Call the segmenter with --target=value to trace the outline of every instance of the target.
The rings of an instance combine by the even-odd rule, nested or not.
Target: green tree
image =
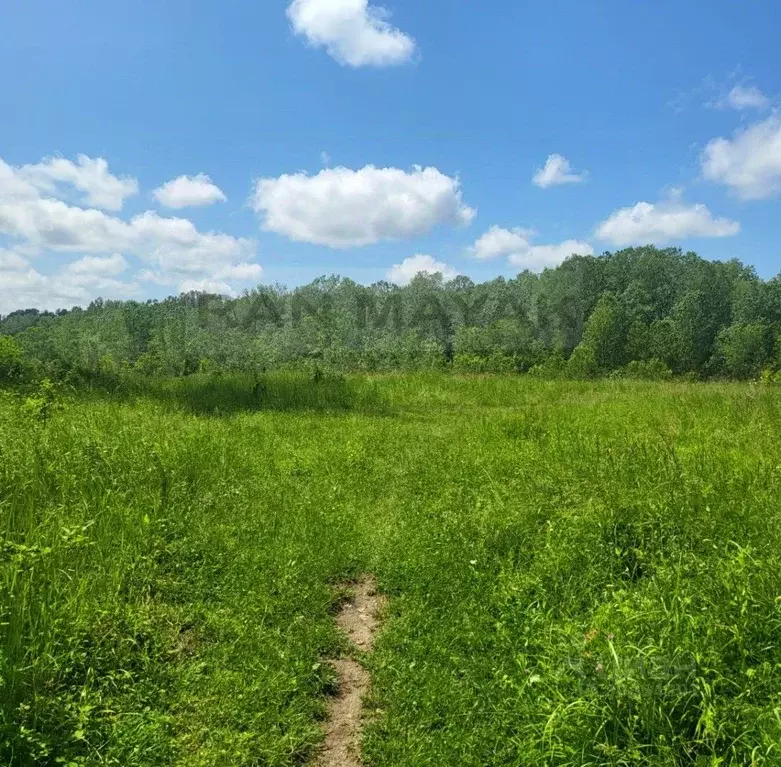
[[[758,377],[766,363],[770,355],[771,332],[769,327],[763,323],[744,323],[733,325],[723,330],[718,334],[717,345],[717,353],[723,362],[724,371],[730,376],[741,379],[745,379]]]
[[[627,338],[626,313],[621,303],[613,293],[604,293],[587,321],[582,340],[572,355],[568,371],[576,377],[589,377],[609,372],[622,366],[625,362],[624,353]]]

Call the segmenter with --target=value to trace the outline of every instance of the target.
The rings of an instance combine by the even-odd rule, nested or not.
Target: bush
[[[20,348],[14,339],[8,336],[0,336],[0,383],[6,383],[13,382],[22,378],[24,370],[24,365],[22,361],[22,353]]]
[[[534,365],[528,370],[528,374],[536,378],[551,379],[564,378],[567,367],[567,363],[561,352],[557,350],[549,357],[543,361]]]
[[[742,379],[750,379],[759,376],[768,358],[771,344],[770,328],[761,322],[750,324],[735,324],[721,331],[717,338],[717,355],[722,359],[725,372],[731,377]]]
[[[485,372],[485,359],[475,354],[465,353],[456,353],[453,359],[453,371],[459,373],[481,373]]]
[[[35,420],[45,424],[49,421],[53,413],[63,407],[60,401],[56,384],[48,378],[44,378],[39,384],[37,390],[24,400],[24,407],[28,414]]]
[[[766,385],[774,385],[781,384],[781,371],[775,371],[770,368],[765,368],[762,372],[759,379],[759,383]]]
[[[135,370],[140,373],[147,376],[153,376],[162,374],[163,371],[161,362],[156,354],[149,352],[144,352],[137,358],[135,365]]]
[[[673,374],[669,368],[663,361],[656,358],[643,361],[634,360],[628,363],[621,371],[622,377],[639,380],[668,380],[672,378]]]
[[[517,371],[517,365],[514,357],[500,351],[496,351],[487,356],[467,353],[459,353],[454,356],[452,366],[453,372],[464,373],[509,373]]]

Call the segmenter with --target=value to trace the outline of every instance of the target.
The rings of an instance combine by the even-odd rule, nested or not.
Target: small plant
[[[222,371],[218,363],[209,358],[202,358],[199,363],[198,372],[203,375],[220,375]]]
[[[35,393],[25,399],[24,406],[28,414],[37,421],[46,425],[55,411],[62,410],[63,406],[59,398],[56,385],[48,378],[44,378],[39,384]]]
[[[22,353],[20,348],[14,339],[8,336],[4,336],[0,335],[0,384],[7,382],[13,382],[19,379],[23,373]]]
[[[758,382],[763,385],[776,385],[781,383],[781,371],[775,371],[770,368],[764,368],[760,376]]]

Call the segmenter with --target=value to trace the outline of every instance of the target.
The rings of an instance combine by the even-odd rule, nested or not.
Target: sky
[[[774,0],[657,0],[650,4],[615,0],[383,0],[268,0],[236,3],[211,0],[0,0],[0,314],[27,307],[54,309],[87,304],[96,297],[144,300],[196,289],[235,295],[259,283],[299,286],[323,274],[338,274],[366,284],[385,279],[404,284],[419,271],[465,274],[477,281],[555,266],[572,253],[597,254],[633,245],[678,246],[710,259],[738,258],[769,279],[781,270],[778,224],[781,194],[781,5]]]

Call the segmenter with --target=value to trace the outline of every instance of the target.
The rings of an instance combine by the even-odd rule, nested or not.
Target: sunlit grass
[[[204,375],[142,387],[130,382],[108,394],[64,395],[63,408],[37,420],[15,392],[0,393],[0,761],[14,765],[297,765],[312,756],[332,677],[322,660],[340,647],[331,617],[332,584],[362,571],[375,571],[392,602],[372,663],[376,716],[365,737],[369,765],[772,765],[781,763],[781,562],[778,494],[781,489],[781,393],[758,386],[623,382],[551,382],[512,377],[387,376],[328,379],[278,375],[262,379]]]

